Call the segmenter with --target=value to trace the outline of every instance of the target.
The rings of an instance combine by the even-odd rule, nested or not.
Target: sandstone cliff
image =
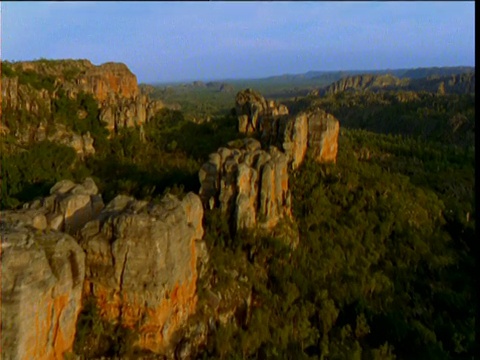
[[[2,311],[1,326],[1,354],[4,359],[28,360],[33,359],[63,359],[65,353],[71,351],[75,336],[76,324],[82,303],[81,299],[85,270],[85,254],[75,240],[67,234],[55,231],[43,231],[44,222],[35,217],[31,218],[23,214],[10,213],[8,217],[2,214],[0,224],[2,233],[1,246],[1,307]]]
[[[96,66],[87,60],[60,60],[52,61],[41,60],[29,62],[2,63],[2,110],[10,118],[2,119],[3,127],[10,127],[18,120],[10,117],[21,117],[17,114],[25,113],[35,118],[35,124],[30,124],[18,126],[22,138],[35,138],[43,135],[35,133],[38,123],[44,128],[52,116],[54,100],[66,95],[69,99],[74,99],[81,93],[91,94],[98,104],[100,120],[106,123],[106,128],[111,132],[116,131],[120,128],[143,124],[153,117],[163,106],[162,102],[150,100],[148,96],[139,90],[136,77],[124,64],[116,63],[108,63]],[[49,137],[56,141],[56,137],[52,135]],[[83,151],[85,155],[90,151]]]
[[[297,168],[302,162],[308,152],[316,162],[336,162],[338,144],[339,122],[334,116],[318,108],[290,116],[287,107],[270,100],[266,100],[262,95],[255,91],[248,89],[238,93],[236,99],[236,109],[238,118],[239,130],[242,133],[260,134],[261,141],[264,147],[272,145],[277,147],[285,153],[293,169]]]
[[[135,330],[140,335],[136,346],[156,352],[165,352],[171,344],[173,334],[180,329],[190,315],[196,311],[197,252],[198,242],[203,238],[203,209],[200,199],[192,193],[188,193],[182,201],[168,195],[158,204],[141,201],[125,196],[119,196],[108,204],[96,220],[90,222],[82,229],[80,243],[86,253],[86,269],[85,296],[93,296],[102,317],[107,320]]]
[[[197,297],[197,264],[205,264],[209,259],[203,240],[203,206],[198,195],[190,193],[180,200],[168,194],[157,204],[119,195],[104,207],[94,180],[86,179],[81,185],[67,180],[60,181],[51,188],[51,196],[26,204],[22,210],[0,212],[2,235],[2,354],[10,359],[62,359],[65,352],[71,351],[76,329],[76,322],[83,303],[92,298],[103,320],[134,330],[138,337],[136,346],[162,354],[174,349],[177,340],[174,336],[185,324],[189,316],[196,311]]]

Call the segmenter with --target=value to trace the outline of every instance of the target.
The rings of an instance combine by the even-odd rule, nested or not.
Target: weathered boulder
[[[86,269],[85,296],[92,296],[103,319],[135,330],[139,337],[136,346],[158,353],[165,353],[173,343],[173,334],[185,324],[187,318],[195,312],[197,300],[196,290],[197,272],[197,250],[204,231],[202,226],[203,208],[199,196],[189,192],[181,201],[168,194],[157,204],[145,201],[139,201],[127,196],[118,196],[107,205],[96,219],[87,223],[81,231],[80,243],[86,253]]]
[[[64,231],[68,233],[72,234],[81,228],[89,221],[95,218],[100,212],[104,206],[102,198],[94,181],[90,178],[86,178],[82,184],[77,184],[69,180],[63,180],[55,184],[51,189],[48,197],[25,204],[22,210],[14,211],[5,211],[0,213],[1,217],[14,221],[20,217],[24,219],[23,221],[40,230],[49,229]]]
[[[250,138],[229,142],[229,148],[222,147],[217,152],[210,155],[209,161],[204,164],[198,173],[201,185],[200,196],[206,207],[211,209],[217,207],[227,216],[234,231],[245,228],[260,228],[272,231],[281,219],[291,218],[290,192],[288,188],[287,157],[275,147],[271,146],[268,151],[262,151],[260,141]],[[297,241],[291,238],[292,243]]]
[[[0,224],[1,230],[1,342],[1,355],[5,359],[28,360],[32,359],[57,360],[63,359],[65,353],[71,351],[74,340],[77,320],[81,307],[82,290],[85,272],[85,256],[83,250],[71,236],[55,231],[42,231],[37,229],[43,227],[33,221],[37,228],[30,226],[31,218],[21,215],[17,218],[13,212],[7,217],[1,216]]]
[[[238,128],[240,133],[254,133],[257,131],[262,130],[262,122],[264,117],[275,117],[288,114],[288,110],[286,106],[279,104],[272,100],[267,101],[260,93],[251,89],[247,89],[237,93],[236,98],[236,111],[238,119]]]

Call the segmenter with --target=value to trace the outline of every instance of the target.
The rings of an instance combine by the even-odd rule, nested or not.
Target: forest
[[[207,272],[216,274],[215,284],[208,275],[198,281],[199,303],[207,303],[208,290],[226,292],[238,287],[238,299],[248,289],[253,289],[252,312],[218,327],[197,357],[205,359],[472,359],[476,351],[474,262],[475,240],[475,94],[435,94],[423,92],[392,91],[387,93],[342,93],[325,96],[290,96],[282,89],[281,98],[292,113],[318,105],[339,119],[341,128],[337,164],[318,164],[309,160],[289,174],[293,214],[301,235],[298,247],[293,250],[274,237],[262,237],[247,231],[231,234],[227,223],[217,210],[205,210],[205,238],[211,258]],[[89,175],[96,181],[106,203],[119,193],[153,201],[168,192],[179,196],[199,189],[198,171],[211,152],[240,136],[237,131],[237,119],[233,108],[235,93],[187,88],[173,93],[155,85],[153,96],[166,102],[180,103],[176,108],[164,108],[142,128],[123,128],[110,139],[98,117],[98,107],[94,98],[82,93],[74,100],[59,91],[49,123],[62,123],[81,134],[89,132],[95,140],[96,154],[80,160],[71,148],[45,140],[18,146],[13,136],[1,136],[1,210],[19,208],[23,203],[45,195],[56,181],[67,179],[80,181]],[[89,333],[98,341],[127,344],[100,352],[84,353],[84,358],[134,354],[125,334],[104,325]],[[25,122],[38,121],[5,109],[2,115],[20,126]],[[93,326],[92,313],[84,312],[79,323],[79,333],[85,334]],[[53,86],[50,80],[26,74],[21,81],[44,87]],[[200,306],[194,322],[209,316],[209,308]],[[85,110],[89,116],[81,121],[69,114]],[[85,338],[79,336],[75,348],[81,352]],[[191,121],[195,114],[206,121]]]

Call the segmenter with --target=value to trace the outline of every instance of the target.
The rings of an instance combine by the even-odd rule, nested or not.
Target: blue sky
[[[270,2],[1,2],[1,58],[7,60],[57,59],[64,58],[87,58],[97,65],[109,61],[124,62],[137,76],[140,82],[203,80],[264,77],[274,75],[302,73],[312,70],[364,70],[437,66],[475,66],[475,25],[474,2]]]

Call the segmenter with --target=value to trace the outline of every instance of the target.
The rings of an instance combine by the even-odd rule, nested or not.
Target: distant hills
[[[311,93],[317,95],[334,94],[344,91],[381,91],[396,90],[436,92],[443,94],[448,93],[462,94],[471,93],[475,93],[475,72],[465,72],[467,73],[444,75],[440,75],[436,74],[421,78],[397,77],[390,74],[382,75],[371,75],[369,74],[344,77],[326,87],[319,89]]]
[[[475,67],[463,66],[458,66],[454,67],[429,67],[415,68],[395,69],[373,70],[356,70],[334,71],[310,71],[300,74],[287,74],[263,78],[258,80],[275,81],[295,81],[314,80],[324,80],[333,82],[345,77],[364,74],[379,75],[384,75],[388,74],[400,78],[400,79],[405,78],[415,79],[424,78],[432,76],[447,76],[475,72]]]

